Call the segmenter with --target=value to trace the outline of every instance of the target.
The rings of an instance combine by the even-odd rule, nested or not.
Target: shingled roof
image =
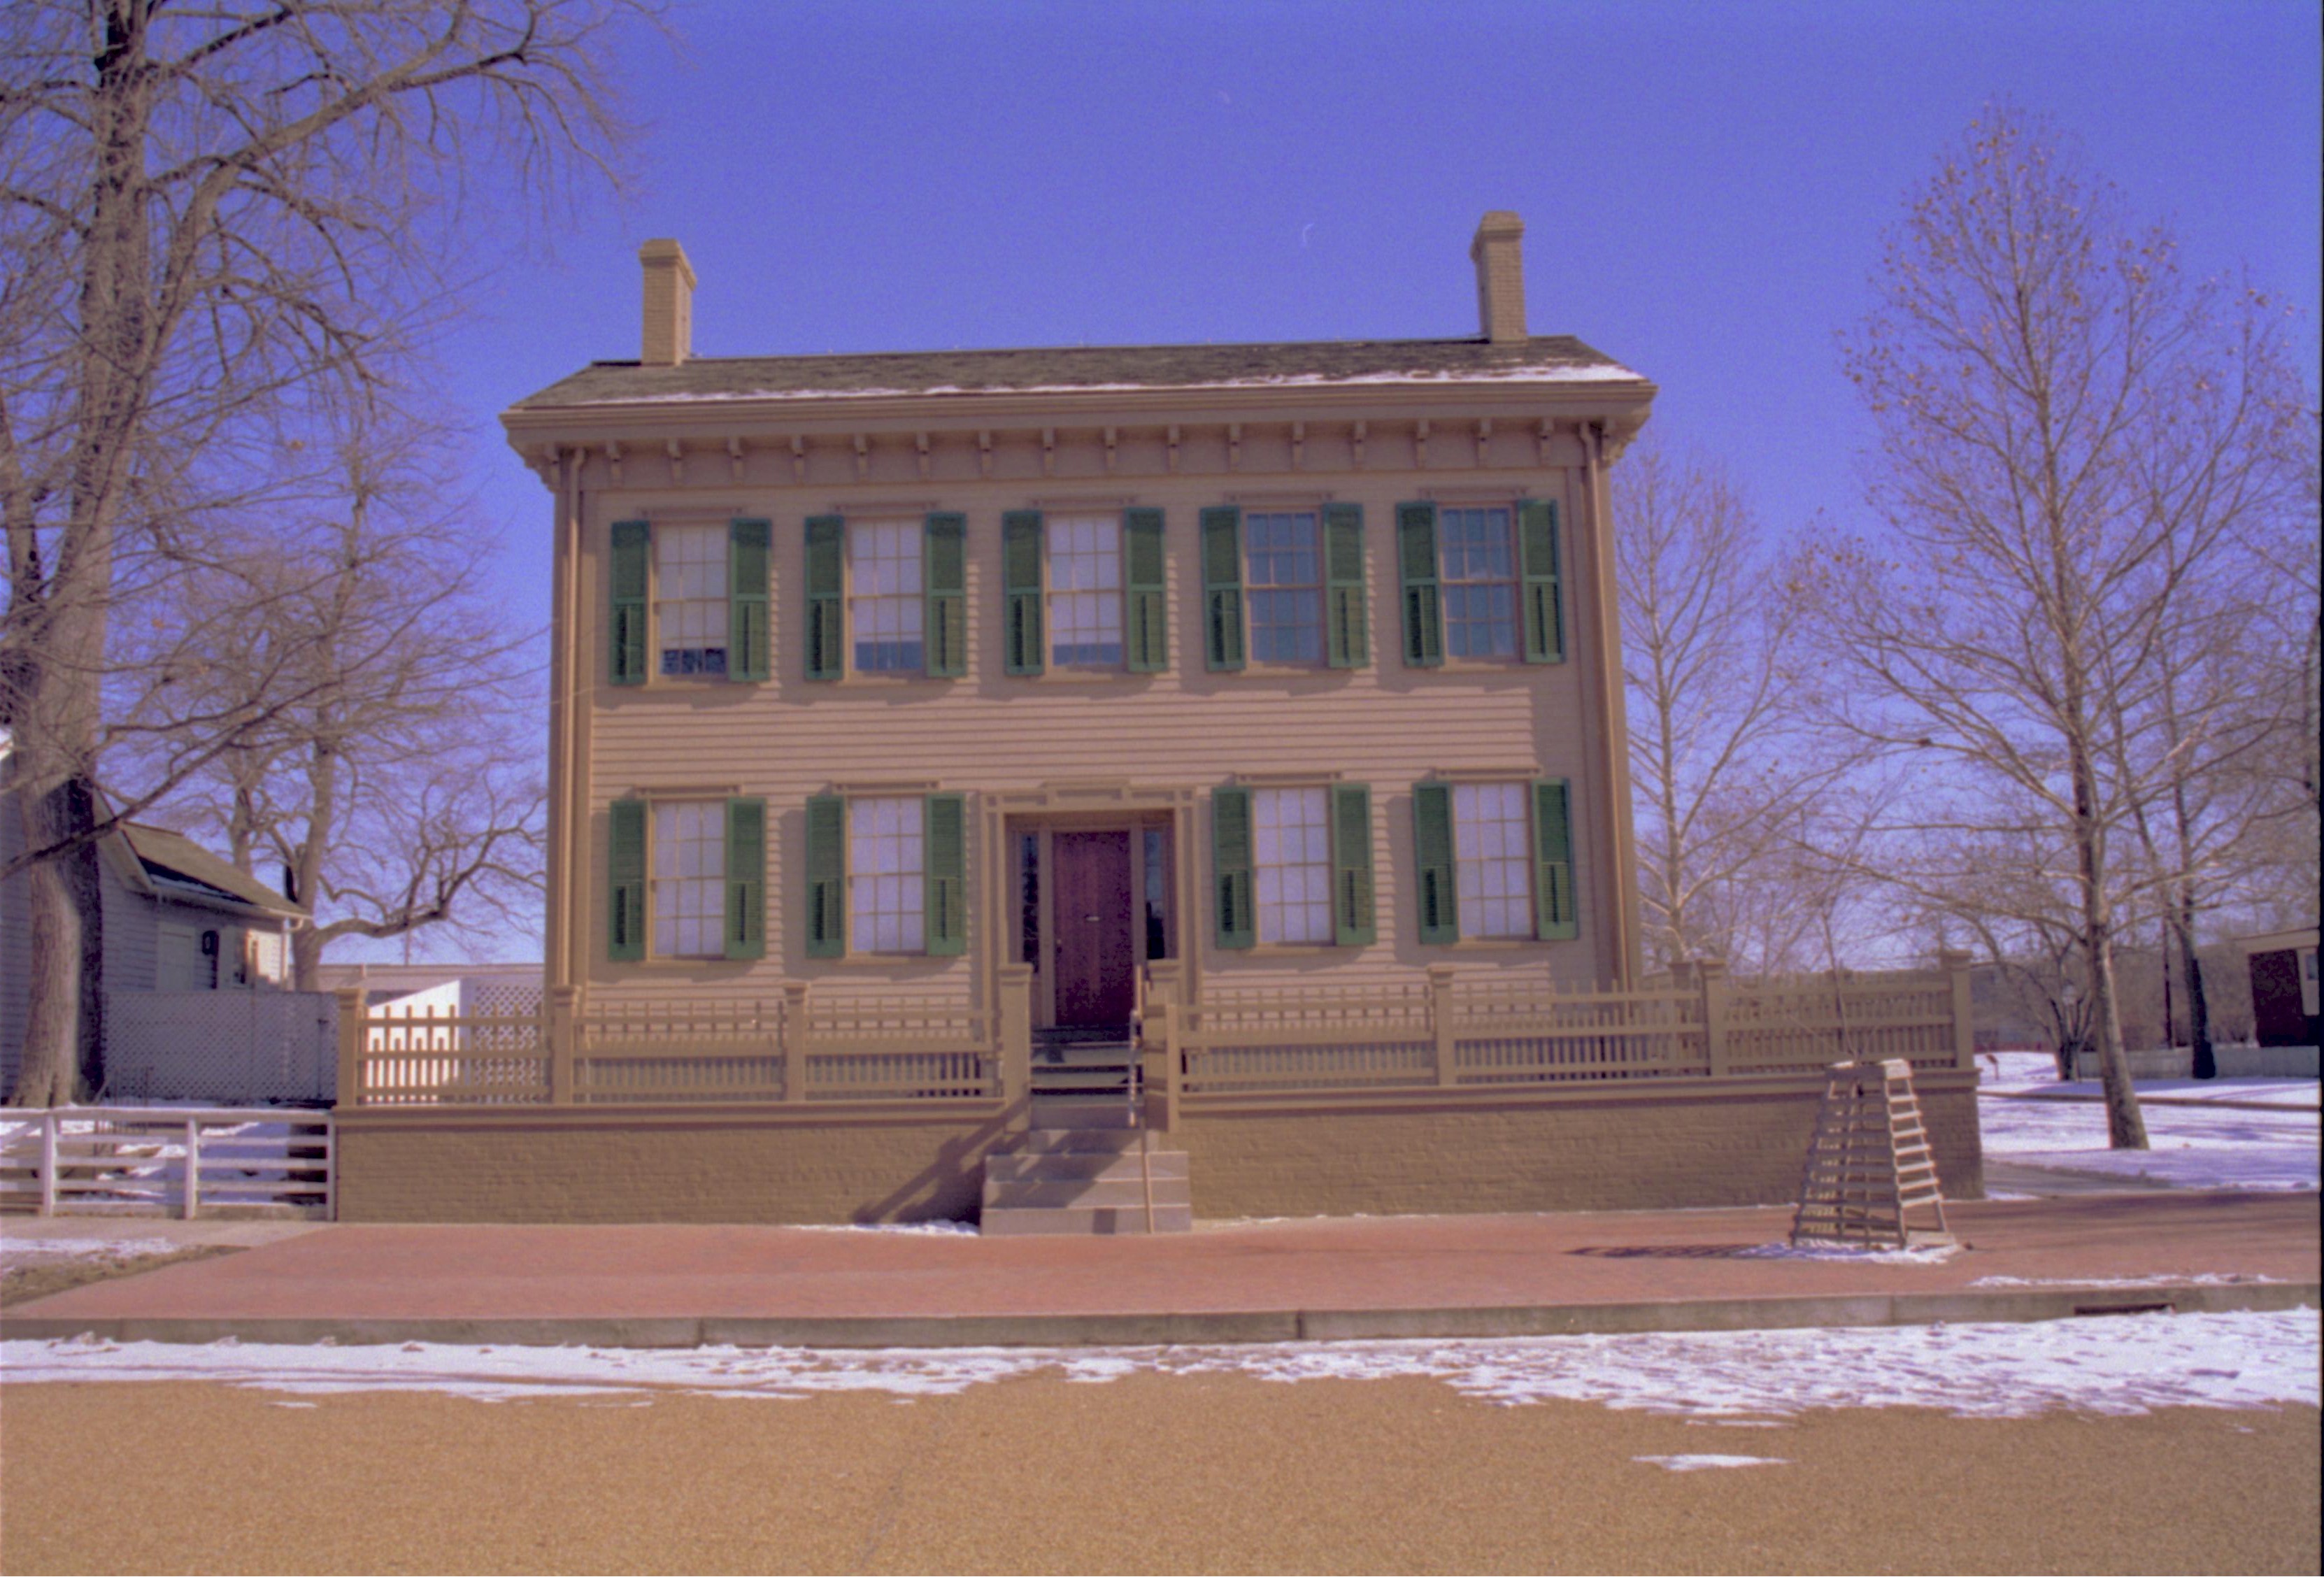
[[[865,355],[689,359],[675,366],[600,361],[517,402],[516,411],[611,404],[1115,390],[1495,382],[1646,382],[1640,375],[1572,337],[1556,336],[1493,344],[1480,338],[1219,345],[1038,348]]]
[[[131,848],[147,872],[202,889],[217,897],[283,915],[304,915],[307,909],[206,850],[183,834],[141,823],[122,823],[122,829]]]

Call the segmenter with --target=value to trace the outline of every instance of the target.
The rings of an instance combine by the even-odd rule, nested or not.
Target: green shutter
[[[1005,512],[1002,519],[1005,654],[1006,671],[1012,675],[1038,675],[1044,671],[1043,593],[1044,530],[1041,512],[1035,511]]]
[[[1324,541],[1326,652],[1328,666],[1336,669],[1360,669],[1369,664],[1362,507],[1359,503],[1327,503],[1323,510]]]
[[[956,794],[930,794],[924,799],[924,857],[925,949],[930,955],[957,955],[965,952],[965,819],[964,797]]]
[[[1342,946],[1368,945],[1376,940],[1370,803],[1367,786],[1342,784],[1331,788],[1335,943]]]
[[[1123,512],[1125,576],[1124,633],[1127,667],[1133,672],[1167,672],[1168,662],[1166,582],[1165,516],[1160,509],[1139,508]]]
[[[845,884],[846,811],[844,799],[837,795],[812,796],[807,803],[807,893],[808,908],[805,952],[809,957],[840,957],[846,954]]]
[[[724,835],[726,890],[724,955],[730,960],[761,959],[765,950],[765,892],[766,851],[764,800],[754,798],[731,798],[726,803]]]
[[[1235,506],[1221,506],[1204,509],[1200,516],[1204,574],[1207,667],[1213,670],[1239,670],[1245,666],[1245,635],[1241,567],[1240,511]]]
[[[1253,845],[1250,790],[1238,787],[1222,787],[1213,791],[1213,846],[1214,868],[1214,917],[1217,946],[1227,949],[1245,949],[1256,945],[1253,898]]]
[[[1525,648],[1523,656],[1527,663],[1552,663],[1564,660],[1564,639],[1560,584],[1561,533],[1556,503],[1547,501],[1523,501],[1518,505]]]
[[[834,680],[843,677],[844,670],[844,522],[843,516],[823,516],[807,519],[805,532],[807,609],[806,674],[809,679]]]
[[[640,799],[613,801],[608,813],[608,958],[618,961],[641,960],[645,955],[646,923],[646,804]]]
[[[1447,944],[1459,941],[1451,788],[1442,783],[1422,783],[1414,788],[1416,869],[1418,879],[1418,913],[1420,941],[1425,944]]]
[[[771,523],[764,520],[735,520],[730,522],[729,563],[729,605],[730,623],[726,676],[733,680],[760,682],[769,678],[769,561]]]
[[[1565,779],[1543,779],[1533,784],[1534,825],[1536,862],[1535,890],[1537,937],[1544,939],[1572,939],[1579,935],[1573,879],[1569,791]]]
[[[925,670],[929,677],[959,678],[966,675],[965,515],[941,512],[926,517],[924,540]]]
[[[647,680],[650,526],[646,521],[616,521],[612,527],[609,581],[611,598],[610,621],[611,682],[615,685],[641,685]]]
[[[1439,592],[1436,507],[1432,502],[1401,503],[1397,509],[1398,557],[1402,588],[1404,654],[1406,666],[1438,666],[1443,659]]]

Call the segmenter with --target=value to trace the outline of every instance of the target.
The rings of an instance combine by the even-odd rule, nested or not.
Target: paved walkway
[[[1784,1254],[1789,1209],[1313,1220],[1250,1223],[1150,1238],[1074,1239],[736,1226],[330,1226],[240,1252],[74,1289],[11,1309],[0,1333],[28,1338],[91,1332],[118,1339],[578,1342],[659,1346],[722,1342],[843,1346],[1240,1341],[1877,1323],[2038,1318],[2135,1306],[2280,1307],[2319,1299],[2319,1194],[2177,1191],[1948,1204],[1961,1250],[1936,1262]]]

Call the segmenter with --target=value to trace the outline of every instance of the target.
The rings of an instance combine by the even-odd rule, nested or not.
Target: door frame
[[[1051,788],[988,796],[985,807],[986,893],[982,954],[988,981],[1001,962],[1033,962],[1031,1019],[1035,1028],[1056,1025],[1056,950],[1054,835],[1059,831],[1121,831],[1129,835],[1131,877],[1130,922],[1133,971],[1140,974],[1148,961],[1144,916],[1147,895],[1142,832],[1157,827],[1169,834],[1167,906],[1176,953],[1191,980],[1200,954],[1187,901],[1193,889],[1191,834],[1195,794],[1192,788],[1134,789],[1123,784],[1053,785]],[[1040,885],[1038,915],[1042,958],[1019,960],[1018,838],[1028,834],[1039,837]]]

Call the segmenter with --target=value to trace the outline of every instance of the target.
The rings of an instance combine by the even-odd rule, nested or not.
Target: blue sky
[[[2304,312],[2297,335],[2311,389],[2317,380],[2324,41],[2314,5],[2288,0],[1793,4],[800,4],[680,0],[677,51],[636,40],[625,68],[631,114],[644,124],[631,195],[591,190],[555,235],[494,271],[439,349],[454,413],[473,420],[479,526],[503,535],[510,608],[546,618],[548,495],[498,440],[496,411],[591,359],[636,355],[639,241],[678,235],[696,264],[696,351],[713,355],[1036,345],[1452,337],[1476,332],[1468,241],[1481,211],[1514,208],[1526,219],[1528,317],[1535,333],[1574,333],[1660,383],[1655,426],[1729,460],[1774,529],[1852,515],[1865,428],[1838,365],[1833,334],[1863,313],[1882,233],[1944,146],[1996,96],[2053,118],[2141,216],[2172,220],[2197,272],[2243,269]]]

